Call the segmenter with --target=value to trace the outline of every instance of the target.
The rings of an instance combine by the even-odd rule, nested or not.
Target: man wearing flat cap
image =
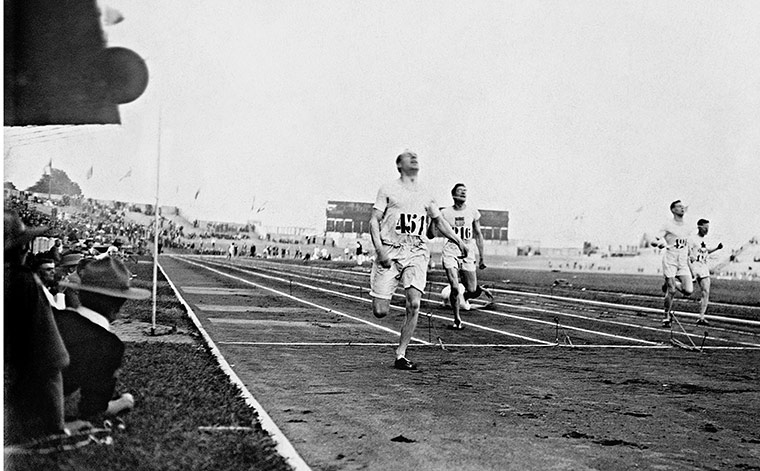
[[[150,295],[149,290],[130,287],[130,273],[122,261],[108,257],[89,262],[79,272],[79,282],[62,281],[60,286],[77,289],[81,306],[56,312],[55,317],[60,332],[70,356],[70,365],[63,371],[64,393],[67,397],[67,405],[72,402],[73,395],[79,391],[79,398],[74,405],[74,411],[66,411],[81,419],[90,420],[101,414],[112,416],[134,407],[134,399],[128,392],[114,399],[117,371],[121,366],[125,344],[111,331],[110,324],[116,319],[121,308],[127,299],[145,299]]]

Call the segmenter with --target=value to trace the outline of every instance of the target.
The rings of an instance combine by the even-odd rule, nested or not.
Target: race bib
[[[397,222],[395,230],[397,234],[406,235],[422,236],[427,226],[427,214],[405,213],[401,213]]]
[[[697,251],[696,260],[697,262],[706,263],[707,259],[708,252],[705,243],[703,242],[700,247]]]
[[[465,224],[465,219],[462,217],[457,217],[454,222],[455,222],[453,229],[456,234],[463,240],[469,240],[472,236],[472,227]]]
[[[678,238],[674,240],[673,246],[674,248],[679,249],[686,247],[687,241],[687,240],[682,238]]]

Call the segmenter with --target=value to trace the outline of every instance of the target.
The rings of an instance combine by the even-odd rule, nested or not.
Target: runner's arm
[[[483,255],[484,253],[484,241],[480,225],[479,220],[474,220],[472,224],[473,228],[473,234],[475,241],[479,254],[479,258],[478,265],[480,269],[486,268]]]
[[[387,254],[384,247],[383,247],[380,230],[380,224],[384,213],[374,207],[369,223],[371,240],[375,249],[378,264],[385,268],[390,268],[390,261],[387,257]]]
[[[444,218],[439,215],[439,216],[433,218],[436,228],[443,236],[450,240],[454,243],[459,247],[462,254],[462,257],[466,257],[468,253],[468,249],[462,240],[454,231],[449,224]]]

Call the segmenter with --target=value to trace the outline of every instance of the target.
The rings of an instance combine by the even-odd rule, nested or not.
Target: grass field
[[[272,439],[259,427],[257,417],[203,344],[127,343],[123,365],[116,390],[131,392],[135,396],[136,408],[123,418],[127,429],[113,433],[113,445],[91,444],[79,449],[45,455],[5,455],[5,470],[97,470],[110,469],[133,470],[223,470],[237,469],[282,470],[290,468],[275,451]],[[158,324],[193,330],[184,309],[162,277],[158,287]],[[151,318],[152,299],[128,302],[124,306],[121,316],[137,321],[149,322]],[[149,287],[152,276],[152,265],[139,263],[135,269],[137,276],[135,286]],[[205,431],[199,427],[241,427],[237,430]]]

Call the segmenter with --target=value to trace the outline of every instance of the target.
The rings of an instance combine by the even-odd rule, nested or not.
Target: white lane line
[[[591,305],[603,307],[609,307],[624,310],[628,310],[651,313],[663,314],[663,309],[612,303],[593,300],[589,300],[536,293],[530,293],[499,289],[494,289],[493,291],[507,294],[528,296],[574,303]],[[760,327],[760,321],[711,315],[704,316],[709,320]],[[699,318],[698,314],[680,311],[673,312],[680,317]],[[757,310],[758,308],[751,306],[740,306],[744,309]]]
[[[463,323],[480,329],[488,330],[505,335],[537,342],[541,345],[532,346],[558,346],[568,348],[630,348],[637,349],[658,348],[669,349],[675,347],[661,342],[649,342],[637,339],[633,339],[650,345],[568,345],[553,343],[521,336],[471,323],[465,322]],[[760,345],[751,343],[728,340],[714,337],[709,339],[730,343],[736,343],[743,346],[730,347],[726,346],[704,346],[704,349],[721,350],[752,350],[759,349]],[[617,322],[596,319],[560,312],[528,307],[497,303],[497,304],[525,310],[533,310],[547,312],[565,316],[574,316],[589,320],[610,323]],[[216,263],[216,265],[229,268],[251,275],[284,282],[291,282],[293,281],[242,269],[231,264],[224,264]],[[296,282],[296,285],[353,299],[368,302],[366,299]],[[666,329],[630,324],[631,327],[649,330],[666,331]],[[284,273],[292,276],[309,280],[306,276],[283,270],[269,270]],[[421,315],[443,320],[449,320],[449,317],[421,313]],[[520,317],[521,316],[510,316],[535,322],[554,324],[550,322]],[[480,309],[481,311],[504,316],[510,315],[493,311]],[[501,346],[501,344],[475,344],[471,346]],[[352,288],[357,288],[357,286],[343,283],[337,285]],[[696,338],[701,338],[702,336],[695,334],[686,334]],[[437,344],[425,342],[425,344],[437,346]],[[428,302],[435,302],[428,299],[422,298]],[[589,331],[593,333],[604,334],[596,331]],[[516,344],[520,346],[531,346],[523,344]],[[324,271],[328,269],[316,268]],[[630,325],[623,323],[617,323],[623,325]],[[567,326],[561,326],[565,328],[572,328]],[[404,308],[396,308],[402,310]]]
[[[196,303],[196,305],[200,310],[210,312],[220,312],[239,313],[244,312],[255,311],[256,307],[248,305],[222,305],[208,304]]]
[[[262,428],[271,436],[277,451],[295,471],[311,471],[311,469],[298,453],[288,439],[272,419],[260,403],[255,398],[231,367],[201,324],[190,305],[184,299],[160,263],[156,263],[181,303],[185,308],[189,316],[203,337],[207,345],[221,367],[232,383],[238,387],[247,404],[255,410]]]
[[[565,317],[570,317],[589,321],[621,326],[658,332],[667,332],[667,329],[659,327],[653,327],[608,320],[564,312],[498,302],[494,305],[529,311],[548,313]],[[663,342],[651,342],[639,339],[631,338],[609,334],[594,330],[586,330],[572,326],[560,325],[564,328],[572,330],[589,332],[594,334],[639,342],[644,342],[653,345],[661,345]],[[755,343],[731,340],[718,337],[711,337],[712,340],[727,343],[732,343],[753,348],[760,347],[760,345]],[[286,270],[279,270],[268,268],[269,271],[284,274],[303,279],[309,279],[309,277]],[[540,323],[555,325],[555,323],[550,321],[539,320],[517,316],[511,316],[516,319]],[[478,309],[479,311],[504,316],[510,316],[510,315],[485,309]],[[547,295],[542,295],[534,293],[509,292],[515,294],[525,294],[536,297],[547,297]],[[344,283],[337,283],[331,282],[331,284],[335,284],[349,288],[356,288],[358,286]],[[233,265],[222,265],[247,273],[252,273],[238,268]],[[423,297],[423,301],[430,303],[436,303],[436,301]],[[694,338],[702,338],[702,335],[696,334],[686,334]],[[566,299],[582,303],[584,303],[588,300],[579,300],[571,298]],[[449,318],[435,315],[431,315],[431,317],[446,320]],[[625,306],[609,303],[602,303],[614,307],[620,307]],[[478,328],[489,329],[475,324],[464,323]],[[513,335],[513,336],[535,341],[535,339]],[[659,311],[651,308],[641,308],[641,310],[646,310]],[[322,271],[331,271],[328,269],[316,267]],[[431,286],[437,284],[441,285],[443,283],[431,282]],[[353,297],[342,293],[336,293],[348,297]],[[507,335],[511,335],[502,331],[496,331]],[[737,333],[748,335],[745,331]],[[496,290],[500,292],[507,292],[507,290]],[[256,275],[266,277],[266,275],[260,274]],[[331,270],[333,271],[346,272],[339,270]],[[394,296],[404,296],[402,295],[394,294]],[[591,305],[596,301],[590,301]],[[287,280],[279,279],[281,281]],[[328,290],[323,291],[332,292]]]
[[[497,305],[517,309],[541,312],[552,314],[574,317],[578,317],[582,319],[588,319],[583,316],[545,309],[534,308],[503,303],[494,303]],[[760,344],[735,340],[725,339],[717,337],[709,337],[711,340],[751,347],[760,347]],[[667,328],[658,327],[640,326],[632,324],[620,323],[615,321],[599,320],[595,321],[616,324],[625,326],[636,327],[642,329],[668,332]],[[481,311],[503,316],[508,316],[513,317],[511,315],[485,309],[481,309]],[[687,336],[697,339],[701,339],[704,335],[695,333],[686,333]],[[559,326],[565,329],[586,331],[584,329],[563,325]],[[610,334],[606,334],[598,332],[599,335],[604,335],[624,339],[628,338]],[[555,323],[549,321],[533,320],[536,322],[540,322],[554,325]],[[514,316],[519,319],[524,319],[519,316]],[[641,343],[646,341],[639,340]]]
[[[662,344],[654,345],[568,345],[555,343],[546,345],[542,344],[470,344],[444,343],[444,347],[462,347],[471,348],[476,347],[499,348],[539,348],[556,347],[579,348],[598,348],[602,349],[606,348],[617,349],[621,348],[630,349],[671,349],[673,346]],[[390,346],[394,346],[397,344],[387,343],[355,342],[259,342],[237,341],[231,341],[229,342],[217,342],[220,344],[234,346],[279,346],[294,347],[333,346],[337,347]],[[432,344],[424,345],[414,344],[414,348],[421,347],[440,348],[440,344]],[[725,347],[711,347],[720,349]]]
[[[278,295],[321,310],[330,313],[334,313],[339,315],[393,334],[396,336],[401,335],[394,330],[354,316],[317,304],[259,284],[250,281],[240,277],[235,276],[196,262],[182,258],[183,257],[170,256],[170,257],[181,260],[192,265],[197,266],[218,274],[249,285],[269,291]],[[412,341],[428,344],[428,342],[413,337]],[[214,262],[205,262],[209,264]],[[220,266],[227,266],[223,264]]]
[[[297,282],[293,283],[292,280],[288,280],[281,278],[256,272],[252,272],[230,264],[217,264],[215,265],[242,272],[250,276],[255,276],[285,283],[289,282],[302,287],[362,302],[371,302],[370,300],[352,295],[307,284]],[[554,344],[554,343],[501,330],[469,322],[463,322],[463,324],[479,329],[511,337],[549,346]],[[451,318],[432,314],[420,313],[420,317],[428,317],[446,321]],[[404,311],[403,307],[391,306],[392,309],[400,310]],[[339,283],[339,286],[355,287],[356,286]],[[295,277],[308,279],[309,278],[301,275],[292,275]],[[188,263],[195,263],[188,260],[185,261]],[[207,263],[214,264],[214,262],[205,261]],[[421,342],[427,344],[430,342]]]
[[[187,294],[200,295],[253,295],[257,294],[256,290],[246,289],[215,288],[207,287],[201,287],[181,286],[181,290]]]
[[[555,343],[516,334],[469,322],[463,322],[464,325],[516,338],[548,345],[555,345]],[[582,328],[562,325],[566,329],[588,333],[595,335],[603,336],[652,345],[660,345],[662,342],[655,342],[596,331]],[[553,322],[502,313],[490,310],[480,309],[480,311],[504,317],[541,324],[550,325],[556,325]],[[263,274],[251,272],[232,265],[220,265],[252,275],[271,279],[275,279],[282,282],[286,282],[291,281]],[[341,296],[356,299],[366,300],[354,296],[323,288],[314,287],[300,283],[295,283],[298,285]],[[551,312],[553,311],[518,306],[514,306],[523,309],[541,312]],[[420,314],[427,316],[443,320],[447,320],[450,318],[431,314]],[[295,277],[308,279],[307,276],[288,273]],[[348,285],[344,283],[338,283],[339,286],[344,286],[352,288],[357,287],[354,285]],[[563,313],[552,312],[558,314],[563,314]],[[426,302],[432,302],[427,299]]]
[[[549,299],[596,306],[651,313],[662,314],[662,309],[623,304],[619,304],[600,301],[566,297],[519,291],[501,289],[493,288],[492,292]],[[709,320],[760,327],[760,321],[729,317],[717,316],[709,314],[705,317]],[[337,269],[333,269],[322,267],[310,267],[310,269],[324,271],[342,273],[363,276],[368,276],[368,273]],[[290,274],[297,273],[289,270],[270,268],[278,264],[257,262],[257,264],[268,266],[270,270],[274,270]],[[698,318],[698,314],[680,311],[675,311],[676,315],[689,318]],[[739,306],[744,309],[760,310],[760,308],[753,306]],[[444,285],[447,283],[431,282],[431,285]],[[714,303],[726,306],[736,306],[736,305],[725,303]],[[643,296],[636,294],[631,294],[628,296]],[[618,293],[621,295],[629,295],[625,293]],[[253,264],[244,264],[250,266]]]
[[[223,341],[217,343],[224,345],[251,346],[374,346],[389,346],[394,347],[398,345],[397,343],[367,342],[262,342],[240,341]],[[427,346],[431,346],[439,347],[437,344],[433,345]]]

